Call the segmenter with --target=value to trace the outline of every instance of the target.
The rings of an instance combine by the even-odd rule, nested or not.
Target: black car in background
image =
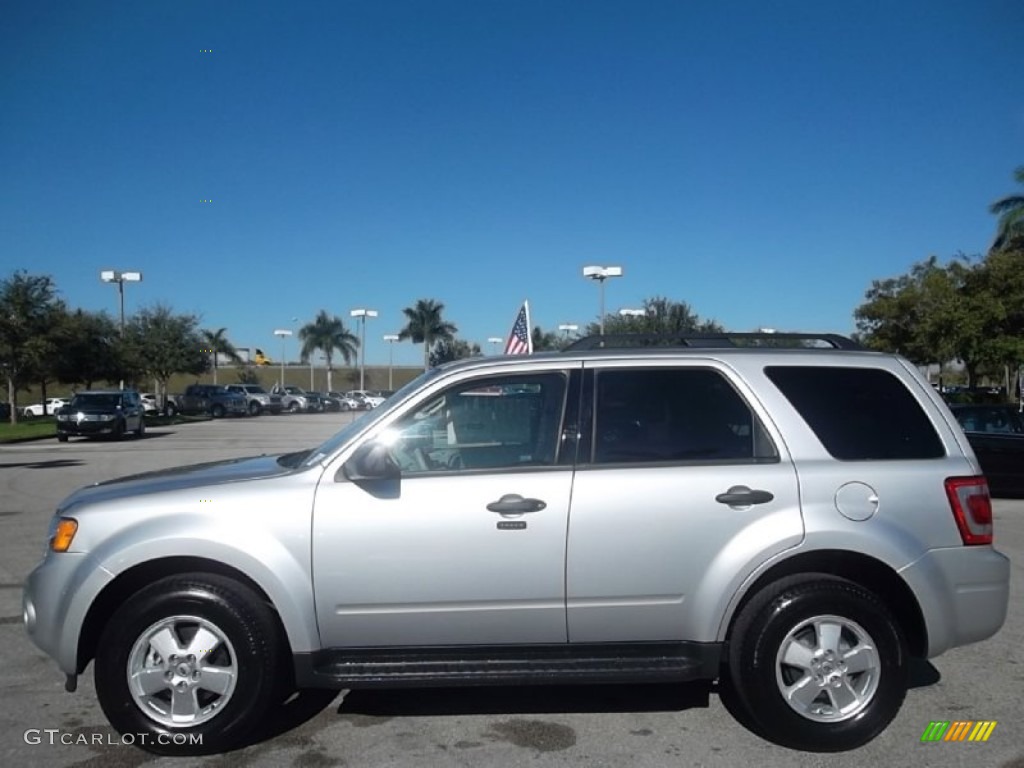
[[[1020,413],[1018,406],[1009,404],[954,404],[949,406],[962,427],[981,465],[982,470],[988,481],[993,496],[1024,496],[1024,414]]]
[[[141,438],[145,431],[144,408],[139,394],[133,390],[99,390],[80,392],[74,395],[70,402],[57,411],[57,440],[65,443],[70,436],[108,436],[114,439],[121,439],[127,432]]]

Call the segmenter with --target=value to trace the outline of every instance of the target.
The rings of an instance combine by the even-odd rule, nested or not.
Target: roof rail
[[[832,333],[766,332],[739,332],[703,333],[682,332],[678,333],[636,333],[593,335],[579,338],[562,351],[575,351],[605,348],[626,348],[680,346],[704,348],[746,348],[750,347],[773,348],[823,348],[849,350],[862,350],[862,346],[848,337]]]

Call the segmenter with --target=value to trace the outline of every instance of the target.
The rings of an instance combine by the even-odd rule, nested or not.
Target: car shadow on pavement
[[[338,714],[355,714],[380,717],[408,716],[495,715],[572,713],[659,712],[674,712],[709,706],[710,683],[588,685],[514,686],[403,689],[397,690],[362,690],[349,692],[339,706]]]

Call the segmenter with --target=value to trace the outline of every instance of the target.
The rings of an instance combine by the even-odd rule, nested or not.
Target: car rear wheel
[[[223,405],[219,404],[214,404],[211,408],[211,416],[214,418],[223,418],[225,415],[225,409]]]
[[[155,753],[182,755],[221,752],[242,744],[262,722],[281,693],[281,645],[279,631],[271,609],[251,589],[231,579],[213,574],[168,577],[143,588],[119,608],[109,621],[99,643],[95,664],[95,686],[101,707],[114,728],[124,734],[135,734],[135,744]]]
[[[759,734],[790,748],[821,752],[850,750],[865,744],[885,729],[898,712],[908,687],[908,664],[906,643],[892,614],[877,596],[853,582],[823,574],[808,574],[781,580],[765,588],[741,610],[730,633],[729,654],[722,684],[729,687],[730,696],[757,725]]]

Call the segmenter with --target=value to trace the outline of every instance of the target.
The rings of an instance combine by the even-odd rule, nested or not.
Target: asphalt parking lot
[[[1011,604],[1006,626],[990,641],[953,651],[914,670],[915,683],[898,718],[878,739],[857,751],[836,755],[813,755],[789,751],[759,739],[734,721],[708,686],[633,686],[509,688],[357,692],[301,698],[281,710],[262,742],[238,752],[201,759],[160,759],[118,741],[95,701],[90,668],[81,679],[77,694],[65,693],[58,668],[30,643],[21,623],[21,584],[42,553],[47,523],[57,503],[76,487],[104,479],[173,465],[308,448],[333,433],[352,416],[335,414],[213,421],[151,430],[142,440],[117,443],[81,441],[59,444],[55,440],[0,447],[0,763],[11,766],[79,766],[113,768],[147,765],[347,767],[396,766],[463,766],[475,768],[518,766],[763,766],[998,766],[1023,768],[1024,612],[1020,598],[1024,584],[1024,500],[996,502],[996,546],[1013,560]],[[994,720],[998,723],[987,743],[921,743],[922,732],[932,720]]]

